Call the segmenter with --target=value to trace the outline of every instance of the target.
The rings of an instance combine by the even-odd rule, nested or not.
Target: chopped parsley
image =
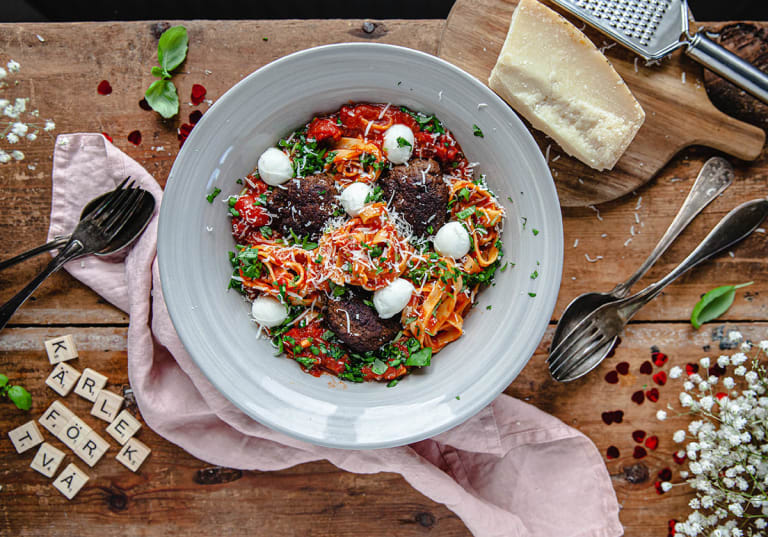
[[[427,132],[433,132],[441,134],[445,134],[445,129],[439,119],[434,115],[427,115],[420,112],[414,112],[405,107],[400,107],[401,111],[408,114],[416,121],[419,126],[420,130]]]
[[[532,232],[534,236],[537,236],[539,234],[539,230],[534,228],[533,230],[532,228]]]
[[[221,193],[221,189],[217,187],[215,187],[211,193],[206,196],[207,201],[212,204],[215,198]]]
[[[531,273],[530,278],[535,280],[539,276],[539,272],[536,270],[535,270]]]
[[[399,148],[406,147],[412,147],[412,144],[402,137],[397,137],[397,139],[396,140]]]
[[[528,295],[531,297],[536,297],[536,293],[532,292],[528,292]]]
[[[474,136],[484,138],[484,135],[481,129],[475,124],[473,124],[472,129],[473,127],[473,132]]]
[[[381,187],[377,184],[373,189],[373,191],[366,196],[365,201],[366,205],[368,203],[378,202],[381,201],[383,197],[383,193]]]

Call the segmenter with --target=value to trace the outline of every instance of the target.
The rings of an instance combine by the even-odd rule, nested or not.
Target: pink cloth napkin
[[[476,536],[614,537],[624,533],[618,518],[618,503],[601,455],[586,436],[555,418],[505,394],[465,423],[430,439],[403,447],[363,451],[338,450],[310,445],[267,428],[242,413],[211,385],[184,349],[172,325],[161,292],[156,257],[157,217],[123,260],[106,260],[90,256],[67,264],[66,270],[130,316],[128,335],[128,375],[145,423],[160,435],[206,462],[239,469],[276,470],[322,458],[345,470],[358,473],[397,472],[417,490],[454,511]],[[129,175],[161,201],[163,191],[146,170],[98,134],[59,135],[54,153],[52,209],[49,237],[72,232],[84,203],[115,186]]]

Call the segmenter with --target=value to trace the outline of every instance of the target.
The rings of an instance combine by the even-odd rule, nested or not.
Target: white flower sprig
[[[761,341],[755,350],[756,354],[751,361],[744,353],[754,349],[747,342],[741,345],[742,352],[720,356],[715,363],[722,368],[733,367],[733,375],[722,379],[707,372],[712,362],[709,358],[700,359],[701,373],[689,374],[679,398],[680,405],[697,418],[689,424],[687,430],[677,430],[672,439],[677,443],[687,442],[685,450],[688,460],[688,471],[680,472],[687,484],[695,490],[697,496],[688,503],[693,511],[686,520],[674,526],[679,535],[721,537],[748,537],[765,535],[768,524],[768,433],[768,396],[768,378],[765,367],[761,362],[768,353],[768,341]],[[740,341],[741,335],[737,332],[730,332],[730,341]],[[668,490],[673,484],[664,482],[661,489]],[[673,378],[681,377],[679,368],[675,368]],[[737,384],[745,388],[737,391]]]
[[[27,111],[29,98],[15,98],[12,103],[9,99],[0,98],[0,111],[2,115],[0,122],[0,140],[5,139],[8,144],[13,145],[25,140],[32,142],[36,140],[40,132],[49,132],[55,129],[55,123],[48,119],[44,123],[28,122],[26,117],[39,118],[38,110]],[[6,80],[9,74],[14,74],[20,72],[20,64],[12,59],[5,64],[8,69],[0,67],[0,90],[8,87]],[[0,164],[22,160],[26,157],[23,152],[17,149],[8,151],[0,147]]]

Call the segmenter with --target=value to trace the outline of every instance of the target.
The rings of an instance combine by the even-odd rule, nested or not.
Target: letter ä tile
[[[107,377],[87,367],[83,372],[78,383],[74,390],[76,394],[94,403],[99,392],[107,383]]]
[[[66,335],[45,341],[45,347],[49,360],[52,365],[62,362],[78,358],[78,353],[73,336],[71,335]]]
[[[77,382],[77,381],[80,376],[80,372],[65,363],[61,362],[56,364],[53,370],[46,380],[45,383],[58,394],[62,396],[68,395]]]
[[[142,424],[126,409],[123,409],[111,424],[107,427],[106,431],[116,440],[123,446],[140,428]]]
[[[53,486],[63,494],[66,498],[71,500],[81,489],[89,479],[88,475],[86,474],[71,462],[58,476],[53,483]]]
[[[11,441],[18,453],[22,453],[42,443],[43,438],[33,419],[32,420],[8,432],[8,435]]]
[[[122,448],[116,457],[117,460],[131,470],[131,471],[136,472],[150,453],[152,451],[144,444],[135,438],[130,438],[126,444]]]
[[[41,416],[38,420],[40,424],[48,430],[52,434],[58,438],[60,433],[64,428],[75,416],[64,404],[57,400],[56,399]]]
[[[47,477],[53,477],[58,468],[65,457],[65,453],[50,444],[43,442],[31,464],[30,467]]]
[[[109,423],[112,423],[122,407],[123,397],[107,390],[102,389],[98,394],[93,406],[91,410],[91,414]]]

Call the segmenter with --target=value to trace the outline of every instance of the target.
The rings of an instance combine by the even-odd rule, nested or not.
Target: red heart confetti
[[[619,374],[623,375],[627,375],[629,371],[630,365],[628,362],[620,362],[620,363],[616,365],[616,370]]]
[[[668,359],[667,355],[658,351],[652,351],[651,358],[654,364],[658,367],[662,366],[666,363]]]
[[[189,122],[194,125],[198,123],[202,116],[202,112],[198,110],[195,110],[189,114]]]
[[[724,392],[719,392],[714,396],[719,400],[720,400],[728,396],[728,394]]]
[[[601,416],[603,421],[608,425],[612,423],[621,423],[623,420],[623,411],[619,410],[614,411],[603,412]]]
[[[139,106],[144,110],[149,111],[153,110],[152,109],[148,102],[147,102],[145,98],[143,98],[139,101]]]
[[[642,430],[635,430],[632,434],[634,441],[638,443],[642,443],[646,435],[646,432]]]
[[[648,455],[646,449],[641,446],[635,446],[633,453],[633,457],[636,459],[641,459]]]
[[[649,401],[653,402],[657,402],[659,398],[659,392],[657,388],[653,388],[645,392],[645,395]]]
[[[191,95],[191,101],[193,105],[197,105],[201,104],[204,99],[206,95],[206,88],[199,84],[194,84],[192,88]]]
[[[631,397],[632,401],[639,405],[643,403],[644,401],[644,394],[642,390],[641,390],[634,392]]]
[[[673,459],[678,465],[683,464],[687,457],[686,453],[683,451],[678,451],[673,454]]]
[[[661,486],[662,482],[663,481],[657,480],[654,484],[657,494],[662,495],[660,494],[664,494],[664,491]]]
[[[107,80],[103,80],[98,84],[97,91],[100,95],[108,95],[112,93],[112,88],[110,84]]]
[[[668,537],[673,537],[676,535],[676,531],[675,527],[677,522],[675,519],[670,519],[668,522]]]
[[[699,365],[695,363],[687,363],[685,367],[686,373],[690,376],[698,372],[699,370]]]
[[[645,361],[640,367],[640,373],[645,374],[651,374],[653,370],[653,366],[651,362],[649,361]]]
[[[654,382],[660,386],[662,386],[666,384],[667,380],[667,375],[664,371],[660,371],[655,374],[654,374],[652,378]]]
[[[111,143],[113,143],[113,140],[111,136],[105,132],[100,133]]]
[[[655,450],[658,446],[659,441],[657,436],[654,436],[656,435],[648,437],[645,441],[645,446],[651,450]]]
[[[180,147],[181,147],[193,129],[194,125],[190,124],[182,124],[178,130],[178,138],[180,142]]]
[[[614,356],[616,351],[616,349],[621,343],[621,337],[617,337],[613,345],[610,350],[606,356],[606,358],[610,358]]]
[[[613,446],[609,446],[606,451],[606,458],[609,459],[615,459],[619,457],[620,453],[617,447]]]
[[[139,130],[133,130],[128,136],[128,141],[135,145],[139,145],[140,144],[142,140],[142,136]]]
[[[671,469],[667,467],[663,469],[658,472],[658,477],[663,481],[670,481],[672,476],[672,473]]]
[[[615,371],[609,371],[605,376],[605,380],[610,384],[615,384],[619,382],[618,373]]]
[[[709,374],[712,375],[719,377],[725,374],[726,370],[725,367],[723,367],[718,364],[714,364],[709,370]]]

